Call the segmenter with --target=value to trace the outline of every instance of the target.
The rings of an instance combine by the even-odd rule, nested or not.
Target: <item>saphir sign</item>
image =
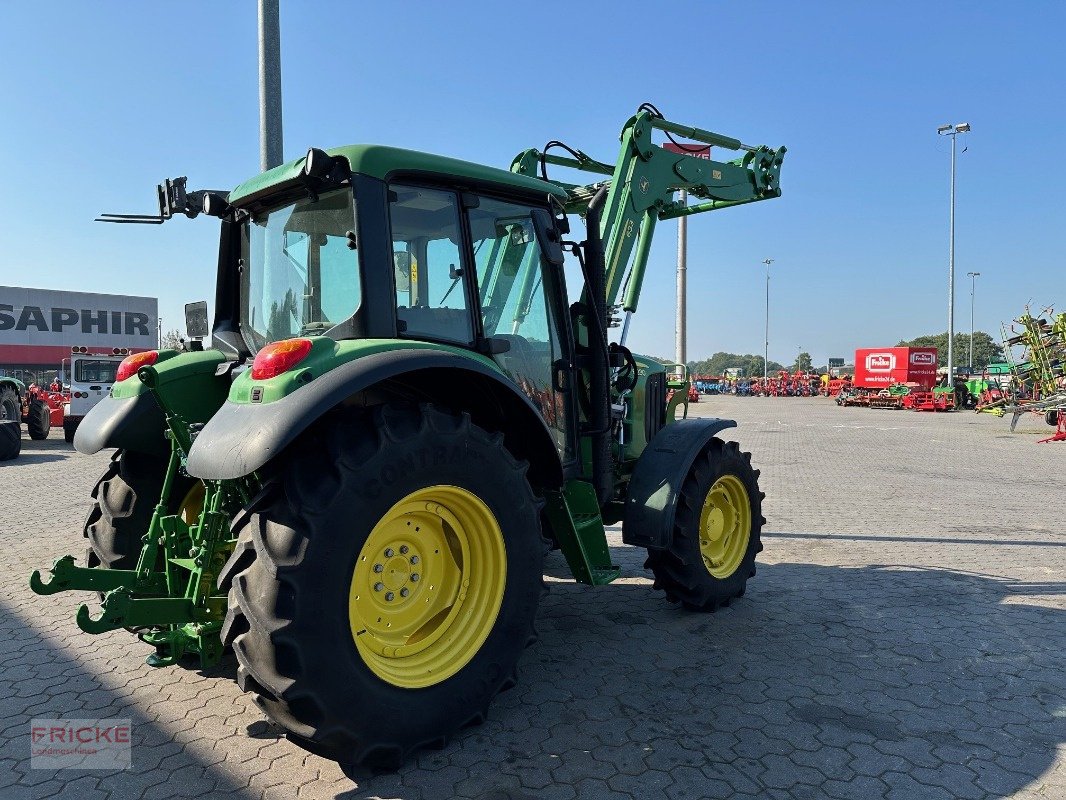
[[[0,365],[45,365],[55,363],[69,355],[71,346],[85,346],[93,350],[109,350],[114,348],[149,349],[157,347],[158,304],[156,298],[0,286]]]

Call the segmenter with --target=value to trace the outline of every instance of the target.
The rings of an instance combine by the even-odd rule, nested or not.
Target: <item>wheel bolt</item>
[[[404,545],[399,548],[399,552],[402,554],[406,554],[410,551],[409,550],[408,546]]]
[[[417,573],[412,573],[410,577],[411,582],[416,582],[420,579],[420,575]]]
[[[376,573],[381,573],[383,570],[383,565],[381,564],[375,564],[372,570]]]
[[[395,551],[391,548],[386,548],[384,552],[384,556],[388,558],[393,556]]]
[[[400,590],[401,597],[405,597],[406,598],[409,594],[409,590],[405,587]]]
[[[377,582],[374,586],[374,591],[377,592],[383,591],[384,587],[383,583],[379,582]]]
[[[390,591],[386,593],[385,597],[386,601],[392,601],[395,597],[394,593]]]
[[[419,562],[419,556],[415,555],[410,557],[410,563],[413,565],[417,565]]]

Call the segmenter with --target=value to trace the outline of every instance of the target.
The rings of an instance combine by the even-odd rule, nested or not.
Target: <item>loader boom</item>
[[[601,237],[605,243],[606,297],[608,309],[619,303],[629,315],[636,311],[656,222],[664,220],[778,197],[781,164],[787,148],[745,145],[740,140],[666,120],[655,109],[643,108],[622,127],[620,152],[614,168],[568,147],[569,157],[545,153],[549,146],[561,146],[555,141],[541,151],[532,148],[521,153],[512,161],[511,171],[521,174],[546,177],[546,164],[563,166],[590,173],[611,176],[609,180],[580,185],[551,181],[567,190],[570,196],[565,209],[570,213],[584,213],[595,192],[603,185],[608,185],[608,197],[601,216]],[[743,152],[743,156],[731,161],[721,162],[666,150],[652,142],[652,133],[657,130],[719,148]],[[674,193],[682,189],[701,202],[686,207],[674,199]]]

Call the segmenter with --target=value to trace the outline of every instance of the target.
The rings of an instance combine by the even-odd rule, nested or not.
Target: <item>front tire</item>
[[[762,550],[761,531],[764,520],[761,510],[762,495],[758,485],[759,472],[750,466],[750,453],[741,452],[737,444],[713,438],[695,460],[683,484],[677,506],[671,541],[667,549],[650,550],[645,566],[655,575],[654,587],[665,591],[668,601],[681,603],[686,609],[712,612],[744,594],[748,578],[755,574],[755,557]]]
[[[26,423],[29,435],[32,440],[42,440],[47,439],[51,426],[51,410],[47,403],[35,396],[31,395]]]
[[[239,660],[238,681],[269,717],[305,748],[347,764],[396,769],[416,749],[441,746],[462,727],[483,721],[493,696],[513,684],[518,658],[534,637],[534,616],[542,589],[543,552],[538,505],[521,464],[504,448],[502,437],[427,405],[419,409],[386,407],[365,415],[321,421],[281,462],[271,485],[235,523],[239,541],[218,583],[230,591],[223,636]]]

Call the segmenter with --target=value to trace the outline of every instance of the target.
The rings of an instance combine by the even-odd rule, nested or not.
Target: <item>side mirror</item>
[[[206,300],[185,304],[186,328],[187,334],[190,338],[197,339],[202,339],[209,335],[208,309]]]
[[[543,209],[533,209],[531,213],[534,229],[544,257],[553,266],[562,267],[564,263],[564,253],[561,242],[561,236],[556,226],[555,221],[550,213]]]

